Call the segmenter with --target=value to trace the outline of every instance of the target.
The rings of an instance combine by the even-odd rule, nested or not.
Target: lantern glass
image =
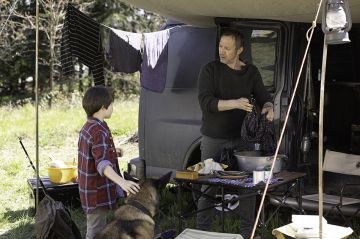
[[[346,14],[343,7],[341,5],[337,4],[330,4],[330,6],[326,15],[326,24],[329,30],[331,31],[334,29],[344,29],[346,26],[347,22],[346,18]]]

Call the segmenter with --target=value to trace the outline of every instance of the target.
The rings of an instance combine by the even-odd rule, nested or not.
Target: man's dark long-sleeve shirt
[[[218,111],[218,104],[219,100],[223,100],[238,99],[242,97],[250,99],[252,95],[260,106],[267,102],[271,102],[271,98],[263,84],[261,76],[257,68],[253,64],[248,64],[240,70],[235,70],[230,68],[225,64],[218,61],[213,61],[204,66],[201,71],[199,77],[199,93],[198,97],[201,109],[203,114],[201,132],[204,135],[215,138],[222,138],[226,139],[231,138],[240,137],[243,120],[246,114],[246,111],[237,109],[222,111]]]

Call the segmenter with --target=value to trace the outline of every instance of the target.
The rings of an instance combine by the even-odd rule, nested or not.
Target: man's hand
[[[254,106],[251,104],[250,104],[248,99],[246,98],[240,98],[235,100],[236,102],[237,107],[236,108],[247,111],[247,112],[251,112]]]
[[[270,121],[273,121],[274,117],[273,107],[264,107],[261,112],[261,114],[266,114],[266,119]]]
[[[251,104],[250,104],[248,99],[246,98],[238,98],[240,99],[223,100],[219,100],[218,105],[218,110],[220,111],[224,111],[236,109],[245,110],[243,111],[251,112],[254,106]]]

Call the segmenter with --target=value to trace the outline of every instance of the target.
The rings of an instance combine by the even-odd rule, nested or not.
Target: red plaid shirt
[[[89,213],[96,208],[101,207],[111,209],[115,208],[115,202],[117,197],[116,188],[116,184],[105,176],[101,176],[97,169],[98,164],[107,159],[115,172],[119,173],[119,169],[115,147],[110,130],[106,123],[92,117],[89,117],[81,130],[79,134],[78,149],[78,174],[79,190],[81,203],[85,213]]]

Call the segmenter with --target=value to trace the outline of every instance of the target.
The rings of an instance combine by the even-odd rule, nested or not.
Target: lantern
[[[326,0],[323,5],[322,25],[322,29],[325,34],[326,39],[326,43],[330,45],[335,44],[340,44],[349,43],[350,41],[348,33],[350,30],[352,25],[350,12],[348,2],[348,0]]]

